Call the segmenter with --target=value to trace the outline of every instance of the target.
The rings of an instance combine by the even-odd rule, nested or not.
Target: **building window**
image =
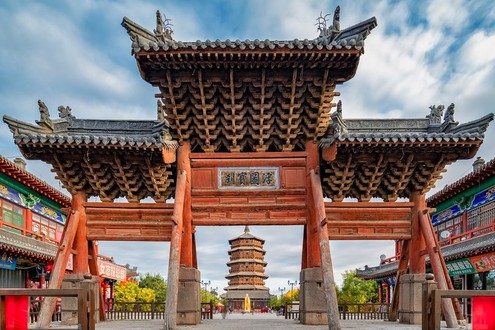
[[[59,224],[56,222],[42,216],[33,213],[32,218],[32,231],[38,234],[43,236],[47,239],[51,241],[60,241],[63,230],[63,225]]]
[[[20,228],[24,228],[25,224],[23,209],[23,208],[11,203],[4,201],[6,200],[1,200],[2,208],[2,217],[3,221],[12,225]]]
[[[456,236],[462,233],[463,231],[462,215],[457,216],[441,223],[436,226],[435,227],[435,232],[436,230],[438,240],[440,241],[450,237]],[[446,235],[446,232],[448,232],[448,235]]]
[[[476,208],[472,209],[467,212],[467,230],[469,231],[474,230],[480,227],[484,227],[490,225],[495,219],[495,202],[491,202]],[[488,229],[478,232],[477,231],[477,235],[491,231]]]

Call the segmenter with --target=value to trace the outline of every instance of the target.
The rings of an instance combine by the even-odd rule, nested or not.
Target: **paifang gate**
[[[95,240],[171,241],[165,327],[174,328],[176,324],[196,324],[200,322],[199,275],[194,234],[196,226],[252,225],[304,225],[301,273],[301,321],[306,324],[328,323],[331,329],[339,329],[338,314],[329,243],[331,239],[397,240],[402,242],[402,254],[398,274],[425,274],[425,254],[429,254],[440,287],[452,288],[437,244],[431,233],[425,196],[448,164],[473,157],[483,140],[483,135],[494,114],[461,125],[453,119],[454,105],[430,107],[430,113],[420,119],[343,119],[342,103],[334,104],[335,88],[355,75],[366,37],[377,24],[374,17],[341,31],[338,7],[331,25],[320,24],[320,36],[311,40],[239,40],[183,42],[172,39],[170,30],[157,11],[156,29],[152,33],[125,17],[122,23],[132,40],[132,51],[143,79],[159,89],[156,121],[76,119],[69,107],[58,107],[59,118],[52,119],[45,104],[39,100],[40,118],[35,125],[4,116],[16,143],[26,158],[42,160],[52,165],[59,179],[72,195],[72,205],[50,284],[52,288],[60,286],[68,255],[74,251],[74,272],[97,274]],[[450,323],[462,317],[456,304],[445,304],[444,312]],[[90,196],[98,196],[102,202],[87,202]],[[125,197],[129,203],[114,203],[118,197]],[[144,198],[152,198],[156,203],[140,203]],[[41,318],[50,314],[45,303]],[[394,298],[395,318],[399,297]],[[404,197],[409,202],[396,202]],[[165,202],[173,196],[174,203]]]

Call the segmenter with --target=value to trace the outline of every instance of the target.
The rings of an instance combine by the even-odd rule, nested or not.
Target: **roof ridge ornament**
[[[320,37],[326,37],[330,39],[331,40],[336,39],[334,38],[340,31],[340,6],[337,6],[334,12],[333,21],[333,22],[332,26],[328,27],[327,26],[327,18],[331,14],[327,14],[323,17],[322,12],[320,12],[320,16],[317,18],[317,22],[318,23],[314,24],[318,26],[317,30],[320,32]]]
[[[443,114],[444,108],[445,108],[444,105],[440,105],[436,106],[437,105],[432,105],[428,108],[430,109],[430,114],[425,117],[429,119],[430,119],[430,125],[440,125],[441,123],[441,118]]]
[[[170,28],[174,25],[171,23],[171,19],[168,19],[164,13],[163,18],[159,10],[157,10],[156,13],[156,29],[154,30],[155,36],[159,39],[163,41],[173,41],[172,35],[174,31]]]
[[[65,106],[61,105],[58,108],[59,114],[59,118],[66,119],[75,119],[75,117],[76,116],[72,115],[72,110],[69,106]]]
[[[50,120],[50,116],[48,108],[45,103],[41,100],[38,100],[38,103],[40,115],[40,119],[35,122],[40,126],[48,129],[53,132],[53,124],[51,118]]]
[[[444,121],[442,124],[441,129],[442,132],[446,132],[450,131],[454,127],[458,126],[459,122],[455,121],[454,118],[454,112],[455,104],[451,103],[445,112]]]
[[[336,111],[332,113],[331,117],[332,121],[332,125],[334,129],[334,136],[341,136],[339,135],[344,134],[348,133],[347,127],[347,123],[343,120],[342,111],[342,102],[340,99],[337,104]]]

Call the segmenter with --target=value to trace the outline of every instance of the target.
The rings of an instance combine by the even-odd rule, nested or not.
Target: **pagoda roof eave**
[[[237,272],[235,273],[231,273],[225,276],[225,278],[230,279],[228,278],[239,277],[239,276],[243,277],[247,276],[252,277],[269,278],[268,277],[266,274],[257,272]]]
[[[197,51],[211,52],[212,50],[228,52],[235,50],[240,50],[244,52],[248,52],[260,50],[267,52],[276,51],[282,49],[285,51],[290,50],[306,50],[315,51],[330,50],[334,51],[347,50],[357,50],[362,53],[364,41],[370,33],[377,25],[376,17],[372,17],[357,24],[340,31],[328,31],[316,38],[310,40],[306,39],[302,40],[297,39],[291,40],[261,40],[257,39],[251,40],[211,40],[188,42],[176,41],[162,33],[158,34],[156,29],[153,33],[126,17],[123,17],[122,25],[126,30],[129,35],[132,42],[132,49],[134,54],[141,52],[184,52]]]
[[[483,141],[485,131],[495,115],[489,114],[476,120],[460,125],[450,117],[444,118],[444,122],[434,121],[430,118],[410,119],[354,119],[344,120],[341,115],[341,109],[339,104],[337,110],[332,116],[332,124],[326,137],[320,140],[323,156],[322,172],[324,196],[338,202],[348,197],[355,198],[361,201],[368,201],[372,198],[380,198],[386,201],[394,201],[400,198],[409,198],[412,191],[427,193],[441,176],[446,166],[460,159],[473,158]],[[363,186],[362,182],[371,182]]]
[[[87,197],[94,196],[100,197],[102,201],[109,202],[121,197],[127,198],[128,202],[138,202],[143,199],[149,197],[158,202],[164,202],[174,194],[175,188],[174,172],[176,151],[178,144],[169,133],[169,125],[158,110],[158,120],[100,120],[78,119],[73,116],[69,107],[59,107],[59,119],[51,119],[47,106],[39,100],[40,120],[36,121],[37,126],[18,120],[6,115],[2,118],[11,130],[15,142],[26,159],[38,159],[50,164],[65,188],[71,193],[84,192]],[[144,174],[136,176],[135,172]],[[123,186],[120,182],[127,182]]]
[[[136,149],[143,148],[165,148],[174,150],[178,148],[178,143],[170,138],[166,130],[167,125],[166,121],[148,120],[107,120],[77,119],[73,118],[52,120],[48,118],[46,121],[38,121],[38,126],[23,122],[7,115],[4,115],[3,119],[13,134],[13,138],[17,145],[43,145],[47,142],[57,145],[98,148],[107,148],[111,147]]]

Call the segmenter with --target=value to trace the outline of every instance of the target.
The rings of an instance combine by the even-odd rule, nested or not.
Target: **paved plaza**
[[[264,329],[315,330],[328,330],[328,326],[324,325],[314,326],[300,324],[297,320],[287,320],[280,316],[268,313],[269,314],[231,314],[227,315],[226,319],[222,319],[221,314],[215,314],[213,320],[203,320],[201,324],[193,326],[178,326],[178,330],[249,330]],[[163,330],[164,320],[149,320],[147,321],[137,320],[135,321],[109,321],[97,323],[96,330],[113,330],[117,329],[122,330],[128,329],[139,330]],[[417,330],[421,329],[421,325],[408,325],[388,322],[381,320],[341,320],[342,329],[359,329],[363,330],[372,329],[384,329]],[[63,328],[58,324],[51,324],[54,329]],[[465,328],[463,329],[470,329],[470,327]]]

